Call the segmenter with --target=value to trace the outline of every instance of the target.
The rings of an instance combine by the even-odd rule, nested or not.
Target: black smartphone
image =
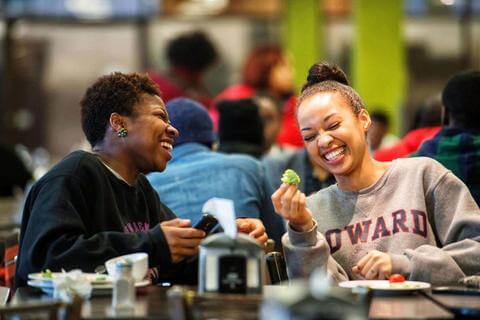
[[[212,215],[208,213],[204,213],[201,217],[193,226],[193,228],[199,229],[204,231],[207,235],[217,226],[218,222],[218,220]]]

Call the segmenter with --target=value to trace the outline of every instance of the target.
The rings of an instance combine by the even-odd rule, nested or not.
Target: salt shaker
[[[112,303],[112,307],[115,312],[124,312],[133,311],[135,303],[136,292],[135,289],[134,280],[132,276],[132,263],[128,261],[121,261],[116,264],[116,270],[113,285]]]

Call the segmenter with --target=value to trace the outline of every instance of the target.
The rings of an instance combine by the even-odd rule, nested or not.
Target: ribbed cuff
[[[398,273],[403,275],[407,277],[410,275],[411,270],[410,261],[405,255],[395,254],[390,254],[390,255],[392,262],[392,274]]]
[[[160,226],[158,225],[148,231],[147,233],[150,237],[155,247],[154,254],[149,257],[150,266],[158,266],[160,270],[168,270],[172,267],[172,263],[170,249],[168,243]]]
[[[296,231],[291,228],[290,223],[287,224],[287,230],[290,242],[294,246],[306,247],[313,246],[316,244],[317,240],[317,224],[315,220],[313,222],[313,227],[309,230],[304,232],[300,232]]]

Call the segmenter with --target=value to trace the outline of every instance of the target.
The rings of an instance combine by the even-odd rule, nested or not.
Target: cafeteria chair
[[[0,236],[0,256],[2,257],[0,267],[0,285],[7,286],[5,287],[13,288],[14,284],[14,280],[16,268],[16,262],[19,249],[19,233],[15,231]]]
[[[288,280],[286,265],[284,256],[280,252],[276,251],[273,251],[266,254],[265,257],[266,266],[268,279],[268,283],[275,285],[280,284],[283,282]]]
[[[12,304],[0,307],[0,319],[19,319],[42,320],[46,319],[51,320],[79,320],[81,316],[81,312],[83,300],[79,297],[76,296],[71,303],[65,303],[61,301],[41,301],[25,304]]]
[[[2,286],[0,286],[0,307],[5,306],[9,297],[10,292],[10,288]]]

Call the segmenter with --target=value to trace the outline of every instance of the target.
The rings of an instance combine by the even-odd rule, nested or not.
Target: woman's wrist
[[[300,232],[306,232],[311,230],[314,226],[313,219],[311,219],[307,222],[302,224],[294,224],[291,222],[289,222],[290,227],[295,231]]]

